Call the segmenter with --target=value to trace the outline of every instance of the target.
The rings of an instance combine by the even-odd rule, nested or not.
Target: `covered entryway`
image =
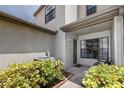
[[[112,59],[111,54],[112,56],[112,51],[111,44],[112,40],[111,33],[111,26],[112,22],[110,21],[102,23],[92,26],[91,26],[87,28],[80,29],[75,31],[66,33],[66,34],[70,34],[71,37],[71,34],[75,35],[77,38],[77,64],[85,65],[90,66],[92,66],[99,58],[102,59]],[[74,43],[75,43],[73,40],[72,44],[73,42],[73,53],[75,48]],[[75,57],[75,55],[72,56]]]
[[[123,63],[124,57],[124,42],[123,37],[124,39],[123,28],[123,7],[119,6],[103,11],[100,12],[79,20],[70,24],[66,25],[60,28],[65,32],[66,32],[66,47],[65,47],[67,51],[66,52],[66,59],[65,66],[67,63],[67,68],[73,66],[73,55],[74,57],[73,50],[74,46],[73,45],[73,39],[76,39],[77,41],[77,64],[89,65],[93,65],[95,61],[96,63],[97,61],[97,59],[100,58],[104,59],[108,59],[112,60],[112,62],[118,65],[124,65],[124,61]]]

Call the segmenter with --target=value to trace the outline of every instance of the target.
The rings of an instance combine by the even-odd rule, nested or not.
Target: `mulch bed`
[[[51,88],[58,88],[68,80],[74,75],[74,74],[67,72],[63,71],[65,72],[63,73],[65,77],[64,76],[64,80],[58,82]]]

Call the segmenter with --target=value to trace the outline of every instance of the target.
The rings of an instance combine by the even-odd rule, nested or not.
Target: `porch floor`
[[[68,72],[73,73],[74,73],[74,76],[69,79],[71,80],[69,80],[62,85],[61,84],[60,88],[82,88],[82,84],[81,84],[83,76],[84,76],[84,71],[86,71],[90,68],[87,66],[83,66],[79,67],[72,67],[67,70]]]

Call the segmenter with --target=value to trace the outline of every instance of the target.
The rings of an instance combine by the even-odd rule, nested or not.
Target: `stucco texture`
[[[41,53],[48,51],[46,50],[50,51],[51,56],[54,56],[54,35],[49,34],[36,30],[31,29],[27,27],[22,26],[8,22],[0,20],[0,65],[2,65],[2,67],[6,65],[7,64],[11,63],[10,61],[11,58],[15,58],[16,59],[12,61],[20,61],[20,58],[22,59],[26,59],[26,55],[28,55],[28,59],[29,57],[31,60],[31,55],[33,58],[33,55],[38,57],[38,55],[39,55],[40,58],[41,56],[45,55]],[[6,58],[6,62],[4,62],[5,60]],[[39,54],[35,54],[38,53],[39,53]],[[29,56],[30,54],[30,58]],[[17,60],[18,58],[19,60]]]
[[[78,16],[79,20],[80,18],[84,18],[87,17],[86,12],[86,5],[79,5],[78,12]],[[103,11],[113,6],[114,5],[97,5],[97,9],[96,13]],[[92,15],[95,14],[94,12]],[[91,16],[90,14],[89,16]]]

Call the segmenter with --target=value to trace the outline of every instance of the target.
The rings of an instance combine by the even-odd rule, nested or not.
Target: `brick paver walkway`
[[[61,84],[60,88],[82,88],[82,84],[81,84],[83,76],[84,76],[84,72],[90,68],[87,66],[83,66],[79,68],[77,67],[71,67],[70,69],[66,70],[71,73],[75,73],[74,74],[73,78],[72,76],[71,79],[66,82],[62,85]]]

